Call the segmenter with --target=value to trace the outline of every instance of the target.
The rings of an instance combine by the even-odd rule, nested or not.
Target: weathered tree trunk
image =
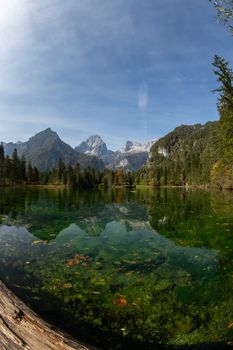
[[[45,322],[28,307],[22,302],[0,281],[0,350],[75,350],[94,350],[93,348],[87,347],[83,344],[71,339],[72,338],[59,331],[53,329],[50,325]]]

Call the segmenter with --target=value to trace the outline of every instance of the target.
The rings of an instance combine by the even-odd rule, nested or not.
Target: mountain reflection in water
[[[233,337],[231,327],[233,311],[233,298],[232,294],[233,280],[233,244],[230,239],[233,232],[233,200],[230,194],[212,194],[200,191],[170,190],[135,192],[114,192],[74,193],[64,190],[38,190],[12,191],[2,190],[0,201],[1,224],[0,229],[0,274],[2,279],[24,300],[43,316],[77,336],[107,349],[153,348],[154,344],[171,344],[182,345],[228,341]]]

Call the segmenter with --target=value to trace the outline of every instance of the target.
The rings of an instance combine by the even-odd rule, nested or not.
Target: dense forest
[[[136,182],[141,184],[148,185],[162,186],[171,185],[179,186],[188,185],[200,185],[208,184],[210,181],[210,177],[211,167],[216,155],[214,144],[215,140],[215,131],[217,123],[215,122],[209,122],[205,125],[197,124],[193,126],[183,125],[177,128],[156,142],[151,149],[151,154],[147,166],[139,171],[136,178]]]
[[[58,167],[46,172],[41,172],[39,175],[39,182],[42,184],[65,185],[72,188],[87,188],[102,187],[107,188],[117,186],[132,187],[134,183],[134,175],[133,173],[120,170],[112,171],[114,170],[107,169],[100,171],[90,167],[83,169],[81,169],[78,163],[74,168],[70,165],[66,166],[64,162],[60,160],[58,166]]]
[[[16,148],[13,152],[12,157],[5,156],[3,143],[0,146],[0,186],[21,185],[64,185],[73,188],[92,188],[100,186],[106,188],[114,186],[119,186],[132,187],[134,182],[134,174],[120,170],[115,171],[107,169],[103,171],[95,170],[94,168],[88,167],[83,170],[77,162],[77,166],[67,165],[61,160],[59,161],[58,166],[48,171],[39,171],[36,167],[32,166],[30,161],[27,165],[24,157],[20,158],[17,153]]]
[[[26,162],[24,157],[20,158],[18,156],[16,148],[12,153],[12,157],[5,156],[4,151],[4,146],[2,143],[0,146],[0,185],[14,185],[26,183],[30,184],[34,183],[38,183],[39,179],[39,173],[36,167],[32,167],[30,162],[26,167]]]

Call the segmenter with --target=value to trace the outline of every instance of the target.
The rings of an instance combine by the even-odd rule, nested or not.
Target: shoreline
[[[74,188],[74,189],[66,185],[62,184],[17,184],[13,185],[0,185],[0,189],[18,188],[21,189],[33,188],[50,189],[60,189],[83,190],[87,191],[92,190],[106,190],[104,191],[113,190],[130,190],[128,191],[137,190],[143,190],[147,189],[148,190],[171,189],[187,189],[185,190],[194,189],[198,189],[213,192],[229,192],[233,191],[233,189],[231,188],[216,188],[206,184],[207,185],[161,185],[159,186],[147,184],[139,184],[129,187],[130,186],[119,185],[105,188],[101,186],[101,187],[95,186],[97,187],[91,188]]]

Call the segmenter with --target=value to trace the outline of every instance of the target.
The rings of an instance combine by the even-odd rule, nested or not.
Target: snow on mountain
[[[99,135],[91,135],[87,140],[83,142],[75,148],[75,150],[85,154],[91,155],[95,155],[99,157],[101,157],[107,155],[109,152],[106,145]]]
[[[127,158],[125,158],[121,160],[115,165],[115,168],[121,168],[125,167],[129,164],[129,160],[128,162]]]
[[[150,149],[154,142],[153,141],[143,144],[137,142],[127,141],[123,147],[119,150],[115,152],[109,150],[104,142],[99,135],[94,135],[89,137],[86,141],[82,142],[79,146],[75,147],[76,151],[83,153],[87,155],[94,155],[100,158],[104,163],[107,168],[112,169],[117,169],[122,168],[130,170],[137,170],[146,164],[149,154]]]
[[[127,141],[125,145],[121,148],[120,152],[123,153],[134,153],[149,152],[151,147],[155,141],[151,141],[144,144],[142,144],[137,142]]]

